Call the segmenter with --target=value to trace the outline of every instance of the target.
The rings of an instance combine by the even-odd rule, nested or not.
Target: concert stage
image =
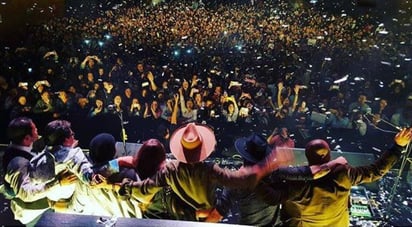
[[[412,213],[412,198],[411,185],[402,182],[395,191],[396,195],[393,200],[392,206],[388,206],[388,200],[393,186],[396,182],[396,178],[398,174],[397,166],[392,170],[379,181],[371,184],[360,185],[360,187],[354,187],[352,192],[351,225],[356,226],[411,226],[410,214]],[[103,221],[110,221],[110,217],[102,217],[83,215],[71,215],[48,212],[42,216],[37,226],[104,226]],[[143,219],[125,218],[117,218],[115,226],[203,226],[209,225],[212,223],[204,223],[180,221]],[[345,157],[352,166],[366,165],[372,163],[375,159],[375,154],[365,153],[332,151],[332,159],[341,156]],[[0,193],[0,202],[2,206],[0,210],[0,226],[15,226],[20,224],[14,218],[9,206],[9,202]],[[229,157],[218,157],[210,158],[206,161],[216,162],[225,167],[234,168],[241,166],[242,160],[236,155]],[[238,213],[234,212],[220,223],[213,225],[220,226],[232,226],[237,224]],[[307,164],[303,149],[294,149],[295,161],[295,165],[305,165]],[[139,147],[139,144],[127,144],[126,150]],[[0,149],[0,161],[3,155],[3,149]],[[125,155],[122,150],[118,155]],[[125,151],[131,155],[131,151]],[[173,158],[170,154],[167,158]]]

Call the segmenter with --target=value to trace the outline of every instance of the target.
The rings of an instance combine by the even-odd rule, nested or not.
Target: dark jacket
[[[218,201],[217,210],[224,216],[228,215],[229,211],[236,212],[235,207],[237,207],[239,213],[239,217],[237,221],[237,224],[259,226],[272,226],[279,222],[279,215],[280,209],[279,205],[281,201],[283,190],[278,190],[270,195],[274,196],[271,199],[272,203],[267,203],[263,196],[259,195],[263,192],[263,194],[268,190],[270,190],[270,185],[283,180],[283,179],[294,180],[312,180],[313,176],[309,167],[305,166],[301,167],[281,168],[275,171],[270,175],[261,180],[260,184],[257,185],[256,189],[252,192],[246,190],[234,189],[230,190],[225,188],[222,193]]]

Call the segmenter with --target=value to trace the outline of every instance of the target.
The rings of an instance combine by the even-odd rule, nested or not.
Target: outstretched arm
[[[407,129],[403,129],[398,133],[396,135],[394,139],[394,144],[388,151],[384,152],[380,158],[376,160],[373,164],[365,166],[355,167],[349,169],[349,176],[351,181],[354,186],[361,183],[367,183],[375,181],[379,179],[387,173],[399,159],[402,153],[406,150],[406,146],[411,143],[412,137],[412,128]]]

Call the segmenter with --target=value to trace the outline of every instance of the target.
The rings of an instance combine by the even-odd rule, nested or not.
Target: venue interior
[[[412,127],[412,0],[358,0],[338,1],[316,0],[155,0],[0,0],[0,161],[10,141],[6,132],[11,119],[23,116],[31,118],[37,126],[40,139],[33,147],[40,152],[45,146],[41,138],[48,123],[58,119],[69,121],[81,149],[88,155],[90,140],[99,133],[109,133],[115,137],[117,157],[136,154],[144,141],[154,137],[165,145],[168,159],[175,159],[168,146],[170,137],[177,128],[189,122],[206,125],[214,131],[217,142],[214,152],[205,161],[217,163],[222,167],[239,169],[243,162],[234,145],[236,139],[258,132],[266,138],[285,134],[285,140],[294,141],[290,148],[294,154],[293,166],[307,165],[304,146],[313,139],[322,139],[328,142],[332,152],[332,158],[345,157],[351,166],[370,165],[393,145],[395,135],[403,128]],[[412,226],[412,202],[411,145],[409,143],[400,159],[386,175],[375,182],[354,186],[351,191],[350,226]],[[0,192],[0,226],[21,225],[14,217],[8,200]],[[235,206],[217,225],[240,224]],[[57,217],[60,226],[73,226],[69,215]],[[138,225],[155,226],[172,224],[146,219]],[[93,222],[93,226],[104,226],[95,221],[98,217],[88,216],[82,223]],[[0,162],[0,185],[4,180],[3,166]]]

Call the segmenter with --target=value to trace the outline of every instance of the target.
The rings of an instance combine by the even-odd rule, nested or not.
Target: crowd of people
[[[357,150],[358,146],[344,146],[354,141],[348,135],[373,136],[380,132],[385,139],[377,147],[388,145],[391,136],[381,131],[394,131],[390,126],[376,132],[376,124],[385,120],[399,127],[411,125],[410,68],[407,33],[403,31],[401,21],[382,24],[376,24],[377,16],[371,13],[357,17],[346,12],[334,13],[306,4],[293,4],[281,1],[263,1],[256,5],[229,3],[211,6],[189,1],[172,1],[154,6],[126,4],[99,11],[97,15],[79,19],[74,14],[51,20],[40,25],[27,27],[27,37],[16,47],[3,46],[0,76],[3,122],[24,115],[36,119],[39,125],[45,125],[50,118],[70,120],[76,129],[89,125],[92,130],[80,130],[81,145],[85,145],[99,131],[106,130],[109,124],[117,140],[127,139],[131,142],[140,142],[152,137],[164,141],[179,124],[193,121],[208,124],[218,130],[222,150],[229,149],[235,137],[258,129],[269,135],[274,127],[287,127],[300,147],[312,136],[339,133],[342,149]],[[110,123],[102,126],[102,119]]]
[[[318,224],[331,226],[348,223],[347,202],[350,186],[377,180],[394,165],[404,147],[411,139],[411,131],[403,129],[412,126],[412,109],[410,45],[411,37],[402,18],[388,20],[372,10],[344,8],[337,3],[329,3],[336,9],[328,10],[328,6],[278,0],[235,3],[215,0],[212,4],[194,1],[168,1],[153,5],[124,1],[111,7],[97,7],[92,10],[95,14],[80,18],[77,8],[64,17],[27,27],[26,36],[16,45],[0,46],[0,120],[4,128],[9,127],[8,136],[3,129],[0,138],[10,138],[11,143],[3,159],[6,195],[11,199],[11,207],[17,220],[28,225],[36,223],[41,214],[47,211],[126,217],[158,218],[215,222],[228,215],[235,201],[241,206],[239,224],[269,225],[281,222],[294,225],[305,223],[307,217],[315,218]],[[315,179],[325,169],[319,167],[330,161],[330,149],[370,152],[378,151],[380,157],[374,166],[354,168],[333,163],[326,168],[329,174],[319,180]],[[293,148],[306,146],[306,153],[310,167],[285,168],[270,174],[268,169],[278,168],[278,162],[262,164],[271,154],[272,147],[277,147],[278,161]],[[240,154],[244,165],[238,172],[221,169],[217,164],[204,162],[207,157],[224,154]],[[133,156],[115,159],[115,141],[142,143],[142,148]],[[321,191],[312,198],[304,198],[307,204],[300,204],[298,195],[314,189]],[[328,187],[340,188],[337,197],[328,195]],[[337,208],[332,215],[329,211],[331,204]],[[86,155],[79,146],[91,150]],[[171,153],[176,160],[165,160]],[[222,197],[215,193],[223,187]],[[348,180],[340,184],[335,178]],[[290,158],[282,164],[292,164]],[[315,206],[321,199],[322,207]],[[303,205],[309,209],[299,210]]]

